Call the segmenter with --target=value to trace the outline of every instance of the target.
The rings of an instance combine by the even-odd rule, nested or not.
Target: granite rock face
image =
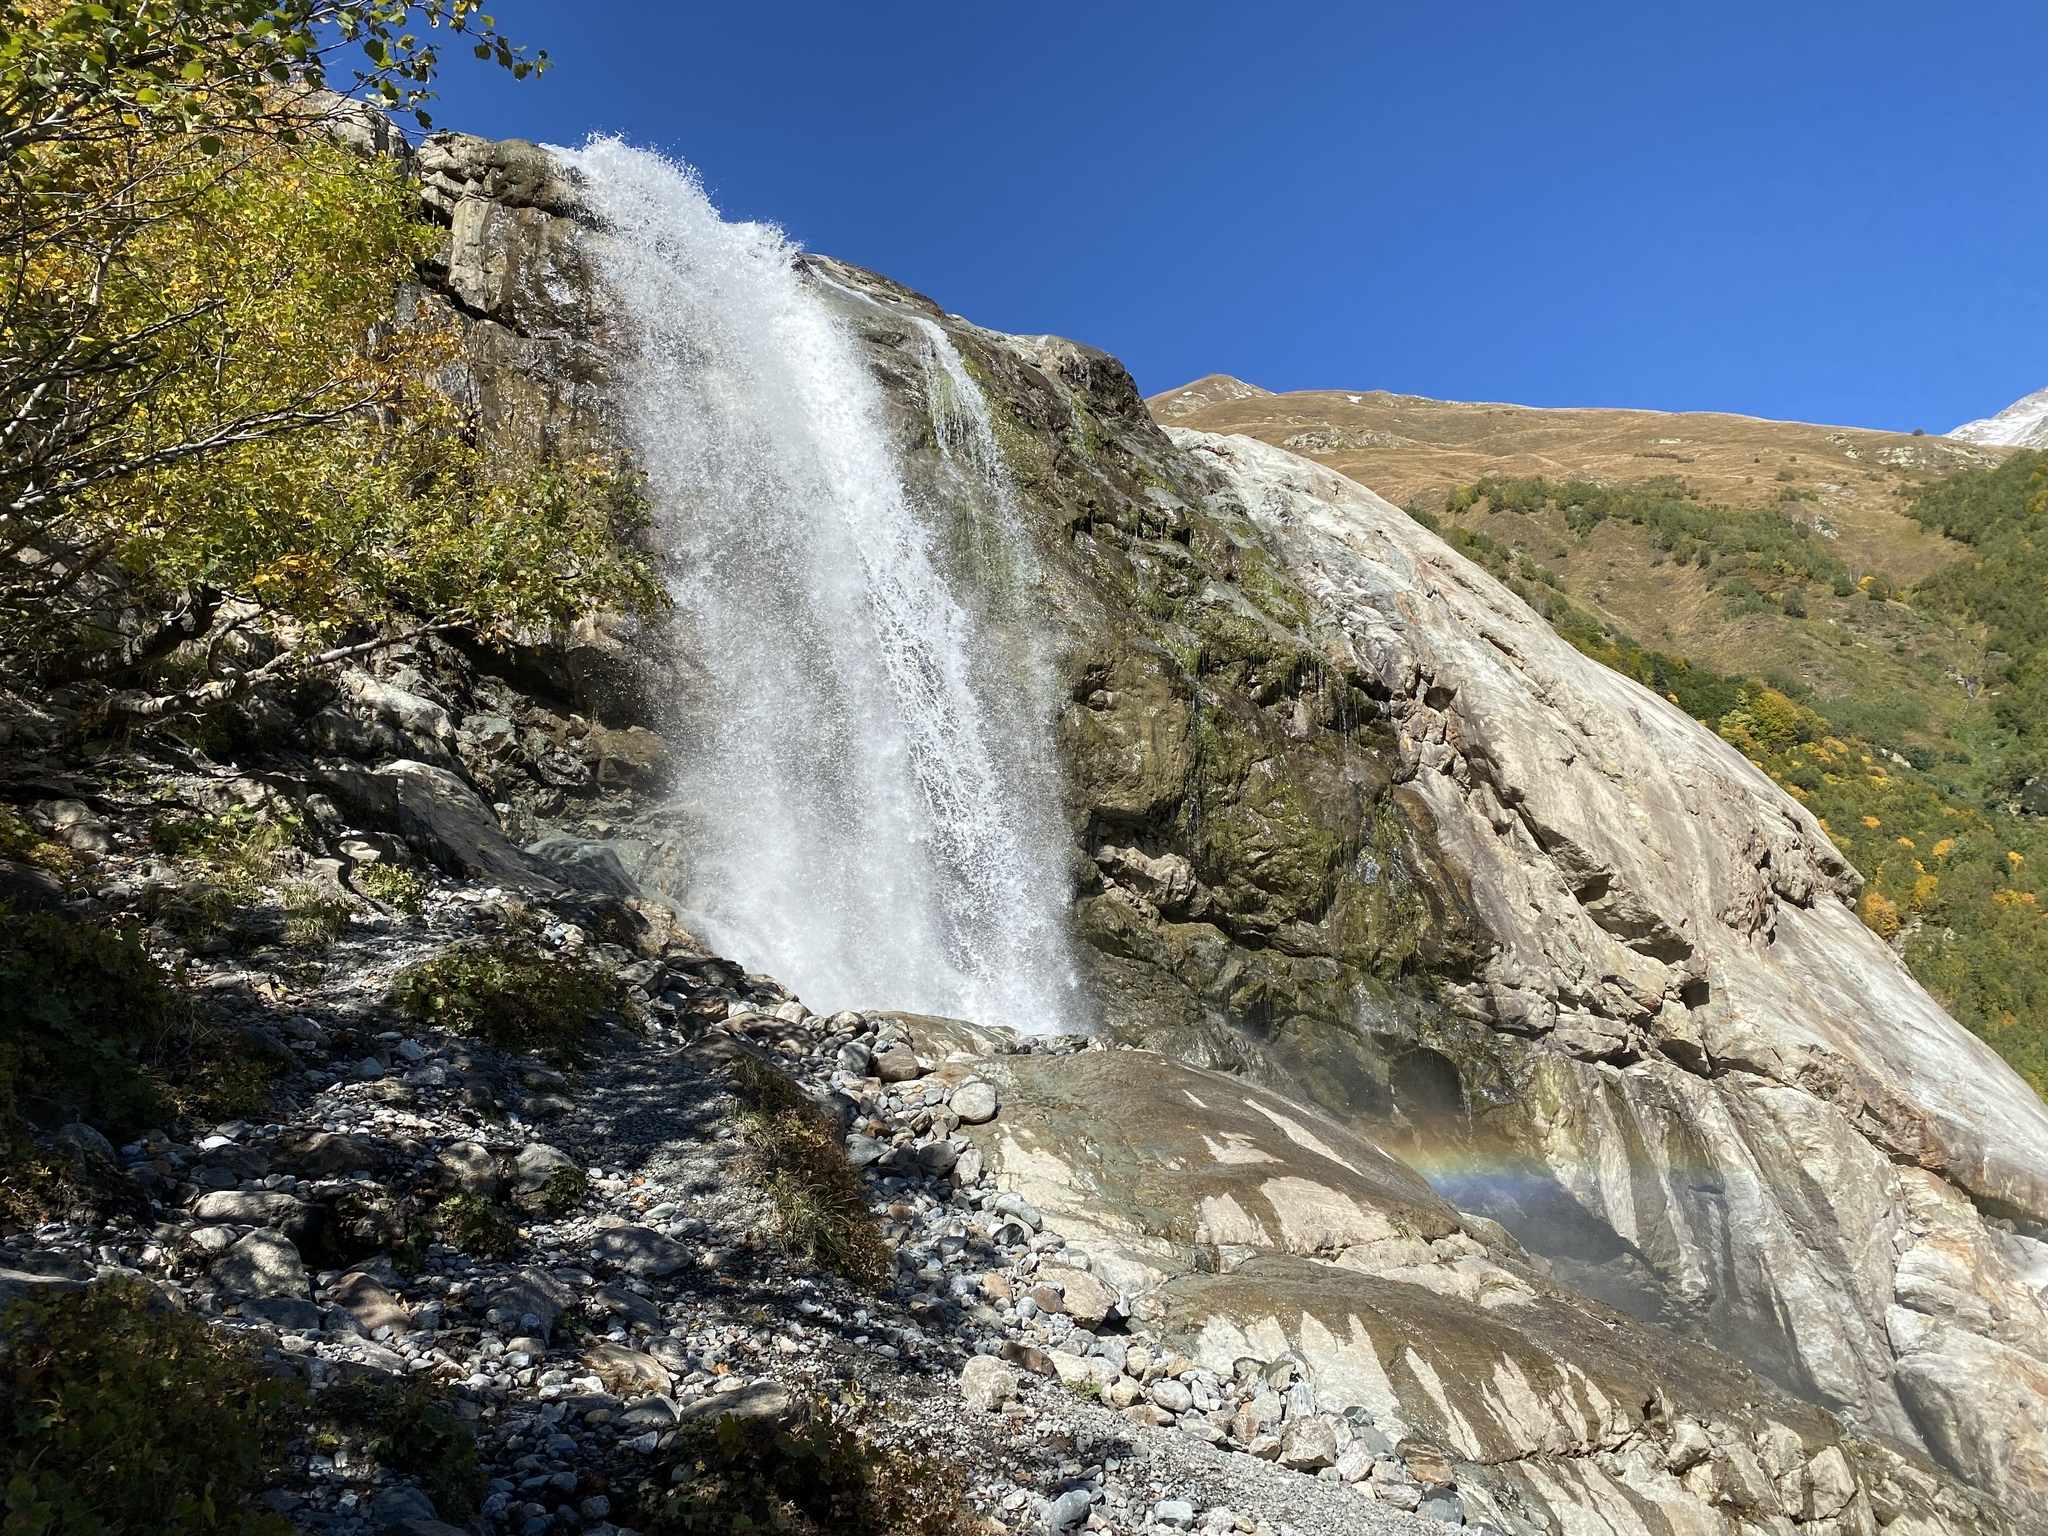
[[[1809,814],[1758,770],[1663,699],[1578,655],[1520,602],[1396,509],[1342,477],[1263,444],[1175,434],[1244,504],[1316,603],[1327,643],[1381,680],[1409,779],[1448,858],[1461,868],[1496,945],[1471,980],[1444,988],[1447,1003],[1524,1047],[1511,1097],[1480,1115],[1497,1156],[1540,1165],[1523,1187],[1553,1183],[1645,1260],[1668,1295],[1709,1318],[1705,1333],[1808,1397],[1907,1441],[1921,1440],[1983,1486],[2036,1498],[2048,1493],[2048,1302],[2040,1285],[2048,1245],[1986,1224],[1973,1205],[2039,1222],[2048,1209],[2048,1108],[1981,1042],[1948,1018],[1850,909],[1857,882]],[[1442,1183],[1515,1226],[1535,1225],[1510,1180],[1464,1179],[1445,1156],[1418,1152]]]

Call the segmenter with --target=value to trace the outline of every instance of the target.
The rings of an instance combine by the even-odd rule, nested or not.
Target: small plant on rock
[[[588,1191],[588,1179],[582,1171],[567,1166],[554,1169],[534,1196],[534,1206],[543,1215],[551,1219],[560,1218],[582,1205]]]
[[[851,1167],[834,1124],[791,1078],[757,1057],[743,1054],[731,1064],[735,1087],[746,1107],[738,1120],[750,1152],[751,1170],[771,1199],[783,1241],[793,1252],[871,1290],[879,1287],[892,1272],[891,1258],[869,1209],[858,1171]]]
[[[21,1301],[0,1320],[6,1346],[0,1357],[0,1507],[9,1536],[189,1536],[231,1532],[238,1536],[290,1536],[287,1522],[252,1503],[284,1446],[299,1393],[289,1382],[267,1374],[249,1350],[204,1323],[155,1305],[149,1288],[113,1280],[80,1293]]]
[[[367,896],[397,910],[410,914],[418,914],[423,908],[427,884],[420,874],[391,863],[379,861],[357,868],[350,877],[357,889]]]
[[[439,1217],[445,1237],[465,1253],[481,1257],[508,1258],[517,1250],[518,1227],[512,1214],[487,1197],[459,1192],[442,1202]]]
[[[408,1015],[434,1026],[465,1032],[505,1049],[536,1052],[561,1062],[580,1058],[593,1014],[617,1004],[618,986],[602,969],[578,960],[554,956],[522,937],[462,943],[400,972],[396,982],[397,1002]]]

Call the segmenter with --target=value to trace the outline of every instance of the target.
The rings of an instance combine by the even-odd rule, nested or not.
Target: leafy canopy
[[[268,673],[331,661],[410,629],[462,627],[495,641],[555,629],[599,606],[644,610],[660,600],[647,563],[630,549],[642,512],[633,480],[608,456],[565,465],[488,449],[477,424],[441,382],[459,375],[461,338],[451,311],[427,298],[400,302],[443,237],[424,217],[402,160],[360,156],[335,141],[338,119],[360,128],[360,106],[319,90],[350,53],[354,90],[425,120],[442,36],[463,36],[479,54],[523,77],[545,65],[508,42],[472,0],[407,5],[366,0],[128,0],[112,5],[0,0],[0,594],[0,672],[108,686],[105,720],[136,724],[220,702]],[[237,681],[203,681],[225,640],[258,625],[287,644]],[[172,653],[185,657],[187,687],[164,692]]]
[[[60,146],[72,154],[90,154],[138,134],[203,134],[216,151],[219,131],[269,122],[295,133],[279,94],[282,87],[325,88],[344,54],[360,60],[348,69],[350,91],[430,125],[424,106],[442,58],[436,33],[466,40],[474,53],[524,79],[549,67],[544,51],[530,57],[501,33],[475,0],[89,0],[5,0],[0,5],[0,161],[39,147]]]

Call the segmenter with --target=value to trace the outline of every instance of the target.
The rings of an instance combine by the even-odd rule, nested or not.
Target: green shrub
[[[1729,507],[1700,501],[1697,492],[1675,477],[1660,477],[1637,487],[1608,487],[1585,482],[1553,482],[1539,478],[1501,480],[1489,477],[1454,491],[1447,508],[1454,516],[1485,502],[1491,510],[1535,513],[1552,504],[1560,509],[1568,526],[1584,538],[1598,522],[1612,519],[1645,528],[1659,547],[1691,552],[1703,568],[1717,555],[1726,558],[1734,569],[1752,569],[1779,576],[1829,581],[1853,579],[1848,569],[1805,524],[1777,510]]]
[[[438,1217],[446,1239],[466,1253],[481,1257],[508,1258],[517,1250],[519,1233],[515,1219],[509,1211],[486,1197],[459,1192],[442,1202]]]
[[[4,1530],[11,1536],[187,1536],[218,1532],[249,1536],[290,1536],[287,1522],[251,1503],[281,1451],[299,1395],[289,1383],[267,1374],[248,1350],[202,1322],[160,1308],[144,1286],[109,1281],[83,1293],[19,1301],[0,1321],[7,1345],[0,1359],[0,1444],[5,1446]]]
[[[502,1048],[537,1052],[559,1060],[575,1060],[581,1056],[592,1015],[617,1003],[618,986],[604,971],[587,963],[551,955],[526,939],[510,938],[460,944],[402,971],[396,981],[397,1002],[406,1013],[425,1023],[474,1035]]]
[[[363,894],[402,912],[417,914],[422,910],[427,883],[418,873],[387,862],[378,861],[358,868],[350,875],[354,884]]]
[[[787,1536],[950,1536],[969,1527],[970,1518],[958,1470],[897,1444],[881,1445],[854,1414],[817,1407],[795,1428],[727,1415],[714,1425],[683,1425],[656,1476],[640,1486],[638,1525],[652,1536],[738,1536],[742,1533],[783,1533]]]
[[[28,822],[8,811],[0,808],[0,858],[41,868],[67,882],[77,869],[77,857],[72,849],[47,839]]]
[[[381,1466],[419,1481],[444,1520],[463,1520],[474,1512],[486,1478],[478,1463],[474,1433],[435,1395],[429,1382],[415,1377],[402,1383],[367,1376],[335,1384],[312,1400],[313,1416],[323,1428],[319,1440],[346,1440],[352,1448],[366,1453]]]
[[[548,1218],[558,1218],[567,1214],[582,1204],[588,1192],[588,1179],[582,1171],[571,1167],[559,1167],[550,1173],[534,1198],[535,1207]]]
[[[228,1030],[213,1016],[197,1008],[130,935],[96,924],[73,924],[51,914],[0,914],[0,1145],[10,1174],[28,1175],[34,1160],[26,1153],[27,1102],[44,1100],[119,1140],[151,1123],[179,1117],[218,1120],[260,1112],[284,1060]]]
[[[143,1065],[145,1057],[190,1019],[190,1005],[133,937],[104,926],[68,922],[52,914],[0,915],[0,1121],[19,1127],[21,1098],[51,1096],[75,1105],[79,1116],[110,1134],[138,1130],[160,1111],[161,1100]]]
[[[891,1275],[894,1265],[867,1203],[859,1173],[848,1162],[837,1128],[793,1080],[756,1056],[742,1055],[731,1064],[736,1090],[747,1107],[740,1117],[740,1128],[748,1146],[750,1170],[772,1201],[781,1238],[791,1251],[862,1286],[876,1289]]]

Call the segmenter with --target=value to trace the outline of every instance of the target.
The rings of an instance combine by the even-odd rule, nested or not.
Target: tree
[[[443,328],[392,323],[392,300],[439,237],[422,219],[401,160],[352,154],[327,129],[357,101],[323,89],[346,50],[360,57],[349,88],[425,124],[442,32],[522,77],[546,66],[506,40],[472,0],[284,0],[0,1],[0,603],[0,670],[53,683],[103,684],[109,718],[143,721],[211,704],[274,672],[357,653],[396,628],[464,625],[498,635],[557,625],[599,603],[646,607],[657,595],[646,565],[622,547],[639,505],[615,463],[551,466],[490,460],[452,404],[428,382],[455,342]],[[172,690],[127,686],[181,646],[212,645],[260,624],[288,642],[258,668]]]

